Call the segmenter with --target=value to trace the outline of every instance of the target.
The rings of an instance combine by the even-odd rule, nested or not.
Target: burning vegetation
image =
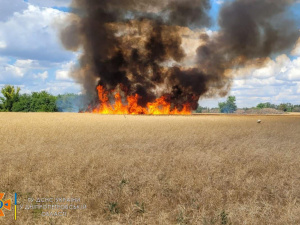
[[[78,65],[71,70],[69,75],[82,85],[84,92],[92,97],[89,103],[88,112],[111,114],[190,114],[192,110],[197,109],[199,97],[225,96],[230,89],[233,77],[230,72],[235,69],[249,67],[260,67],[273,56],[291,50],[299,37],[298,29],[288,12],[295,0],[241,0],[229,1],[223,4],[218,19],[219,30],[215,32],[207,32],[212,23],[208,13],[211,6],[209,0],[137,0],[73,0],[71,5],[72,11],[65,26],[61,32],[61,39],[67,50],[82,52]],[[182,46],[185,39],[194,39],[192,57],[187,53],[187,49]]]
[[[143,107],[138,104],[138,102],[141,97],[137,94],[126,97],[127,104],[123,104],[121,95],[118,91],[114,96],[114,104],[112,105],[108,97],[109,93],[100,85],[97,87],[100,104],[97,107],[90,110],[90,112],[102,114],[130,114],[135,115],[139,114],[154,115],[166,115],[170,114],[175,115],[186,115],[191,114],[190,107],[188,103],[183,105],[182,109],[180,110],[175,107],[171,107],[171,103],[167,100],[165,96],[160,97],[153,102],[147,103],[146,107]]]

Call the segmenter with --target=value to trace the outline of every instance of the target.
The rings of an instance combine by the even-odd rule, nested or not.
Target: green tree
[[[278,108],[278,109],[283,111],[286,112],[292,112],[294,107],[291,103],[283,103],[279,105]]]
[[[274,109],[278,107],[274,104],[269,103],[271,102],[267,102],[265,103],[259,103],[257,106],[257,108],[261,109],[266,108],[274,108]]]
[[[220,112],[223,113],[232,113],[236,111],[237,109],[236,101],[236,97],[234,96],[229,96],[226,101],[227,102],[221,102],[217,105],[219,105]]]
[[[199,106],[198,106],[195,112],[198,113],[202,113],[203,109],[203,107]]]
[[[50,94],[45,91],[41,91],[43,92],[33,92],[32,95],[30,105],[30,111],[33,112],[56,112],[58,111],[56,105],[56,97]]]
[[[13,112],[30,112],[31,110],[31,108],[32,96],[28,94],[22,94],[24,95],[20,95],[19,100],[19,101],[14,103],[12,109]]]
[[[300,112],[300,105],[294,105],[293,110],[293,112]]]
[[[19,95],[20,89],[19,87],[15,88],[16,87],[9,85],[5,85],[1,90],[1,92],[4,97],[0,97],[1,103],[2,101],[1,107],[3,112],[4,111],[11,112],[12,110],[13,104],[19,100]]]

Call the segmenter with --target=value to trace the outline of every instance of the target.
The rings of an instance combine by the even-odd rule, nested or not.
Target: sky
[[[79,54],[67,51],[63,47],[59,39],[59,28],[64,22],[64,18],[68,15],[70,0],[0,0],[0,87],[9,84],[21,87],[21,93],[45,90],[53,94],[76,93],[81,93],[81,87],[68,77],[68,72],[72,66],[76,64]],[[291,52],[285,54],[279,55],[274,58],[262,68],[249,71],[237,71],[230,94],[236,96],[238,107],[251,107],[256,105],[261,102],[271,102],[276,104],[289,102],[293,104],[300,104],[300,41]],[[218,12],[224,1],[220,0],[212,0],[212,7],[210,14],[214,19],[214,23],[210,29],[213,31],[218,30],[217,19]],[[217,107],[217,103],[225,99],[216,98],[214,99],[200,99],[200,105],[206,107]],[[300,4],[297,4],[291,11],[291,15],[298,16],[300,22]]]

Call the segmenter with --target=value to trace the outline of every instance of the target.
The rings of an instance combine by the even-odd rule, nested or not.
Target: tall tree
[[[10,85],[6,85],[1,89],[1,93],[2,93],[4,97],[0,97],[0,99],[2,103],[2,110],[5,111],[11,112],[12,110],[13,104],[19,100],[19,96],[20,89],[19,87],[15,88],[15,87]]]

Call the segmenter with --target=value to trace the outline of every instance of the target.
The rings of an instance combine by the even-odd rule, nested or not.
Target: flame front
[[[191,114],[191,112],[189,104],[184,104],[181,111],[176,108],[172,109],[170,103],[165,100],[167,99],[163,96],[157,99],[153,102],[149,102],[146,107],[143,107],[138,104],[138,101],[140,97],[138,94],[127,96],[126,100],[127,100],[126,104],[123,104],[121,95],[119,92],[114,95],[115,103],[111,104],[108,97],[108,93],[100,84],[97,88],[98,92],[98,96],[100,103],[98,107],[94,108],[91,112],[101,114],[127,114],[136,115],[140,114],[153,115],[187,115]]]

